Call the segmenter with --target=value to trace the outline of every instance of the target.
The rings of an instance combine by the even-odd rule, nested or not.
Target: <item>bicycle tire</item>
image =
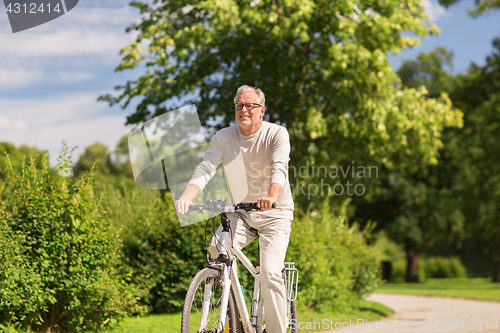
[[[289,333],[298,333],[297,326],[298,322],[297,321],[297,316],[296,301],[287,302],[287,308],[288,306],[287,312],[288,324],[286,332]],[[258,306],[257,317],[256,333],[266,333],[264,316],[263,315],[263,299],[261,294],[259,298]]]
[[[291,318],[287,328],[287,333],[296,333],[298,332],[297,325],[298,325],[297,318],[297,312],[296,303],[295,301],[291,301],[290,304]]]
[[[184,303],[182,315],[181,328],[181,333],[204,332],[216,332],[219,325],[219,318],[222,289],[222,283],[219,270],[210,268],[205,268],[196,274],[191,283],[188,289]],[[226,322],[224,326],[224,332],[236,333],[238,320],[236,316],[236,309],[234,299],[231,291],[228,303],[228,307],[226,317]],[[208,316],[205,327],[201,328],[201,312],[205,286],[205,282],[213,283]]]
[[[243,325],[239,311],[237,306],[236,305],[236,299],[234,295],[233,291],[232,289],[230,295],[234,305],[236,322],[236,328],[233,332],[239,333],[243,333],[244,332]]]

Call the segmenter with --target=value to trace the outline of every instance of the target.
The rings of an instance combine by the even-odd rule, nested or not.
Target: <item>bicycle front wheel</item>
[[[187,292],[183,308],[181,327],[181,333],[199,333],[218,332],[222,297],[222,283],[220,273],[217,269],[205,268],[196,275],[190,285]],[[230,332],[236,333],[237,321],[234,300],[230,292],[228,303],[228,308],[226,314],[226,319],[224,325],[224,333]]]

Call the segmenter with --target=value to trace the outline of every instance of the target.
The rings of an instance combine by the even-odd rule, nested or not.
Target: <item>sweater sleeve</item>
[[[281,127],[274,138],[272,144],[271,167],[271,171],[270,184],[275,183],[280,184],[283,189],[288,172],[288,166],[290,150],[290,144],[289,135],[285,127]]]
[[[201,192],[204,188],[213,177],[215,175],[217,167],[222,161],[222,150],[220,142],[220,132],[218,132],[213,138],[204,156],[203,160],[199,163],[194,172],[188,184],[192,184],[197,185],[200,189]]]

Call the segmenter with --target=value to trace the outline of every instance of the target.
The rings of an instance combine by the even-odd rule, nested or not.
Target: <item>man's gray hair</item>
[[[249,91],[252,91],[256,93],[258,97],[258,103],[262,105],[263,106],[265,106],[265,96],[262,90],[258,88],[246,85],[244,85],[239,87],[236,93],[236,95],[234,99],[234,103],[237,103],[238,99],[240,95]]]

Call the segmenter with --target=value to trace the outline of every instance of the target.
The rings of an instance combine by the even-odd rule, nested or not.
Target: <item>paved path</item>
[[[383,294],[372,294],[368,299],[382,304],[394,310],[394,314],[383,320],[366,324],[366,320],[360,318],[358,328],[354,325],[339,331],[341,332],[359,332],[394,333],[398,332],[411,333],[431,333],[494,332],[500,333],[500,303],[483,301],[456,299],[436,297]],[[495,319],[499,328],[494,329]],[[340,332],[334,329],[326,332],[335,332]],[[488,320],[488,329],[486,326]]]

